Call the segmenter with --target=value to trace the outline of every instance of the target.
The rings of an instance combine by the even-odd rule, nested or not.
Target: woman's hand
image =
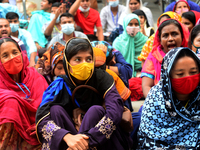
[[[30,127],[25,131],[28,132],[30,133],[30,136],[35,135],[36,135],[36,125],[34,123],[33,125],[30,126],[32,127]]]
[[[81,134],[73,135],[69,133],[67,134],[63,137],[64,142],[65,141],[69,148],[66,150],[85,150],[89,149],[89,137],[83,134]]]

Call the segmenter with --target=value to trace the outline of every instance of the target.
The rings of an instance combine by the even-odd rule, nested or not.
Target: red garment
[[[199,12],[192,10],[190,10],[194,13],[195,17],[195,23],[197,23],[200,18],[200,12]]]
[[[131,101],[136,101],[142,98],[143,96],[144,98],[142,88],[142,78],[138,78],[134,77],[136,78],[132,78],[128,80],[129,84],[129,88],[131,91]]]
[[[28,59],[26,55],[22,53],[23,63],[23,68],[21,72],[21,79],[22,83],[26,85],[26,87],[30,90],[31,96],[28,98],[33,100],[31,101],[25,99],[21,97],[26,97],[26,93],[25,95],[22,90],[18,87],[16,83],[9,75],[4,68],[0,60],[0,117],[0,125],[6,123],[13,123],[16,129],[22,138],[32,145],[36,145],[39,144],[39,143],[35,135],[34,136],[30,136],[30,132],[27,133],[26,130],[30,127],[35,123],[35,117],[37,109],[42,100],[43,93],[46,89],[49,86],[43,76],[38,73],[33,67],[28,67],[29,63]],[[30,94],[29,93],[23,85],[19,83],[22,89],[28,94]]]
[[[75,20],[76,24],[82,28],[84,33],[84,34],[88,35],[86,34],[94,34],[94,26],[99,27],[103,26],[101,24],[101,22],[99,12],[91,8],[90,7],[89,14],[86,18],[85,18],[83,13],[78,9],[75,16]]]

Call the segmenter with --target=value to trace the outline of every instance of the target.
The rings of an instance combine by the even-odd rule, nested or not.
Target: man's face
[[[0,38],[5,37],[9,37],[11,33],[11,30],[8,20],[4,19],[0,19]]]
[[[69,23],[67,24],[72,24],[73,23],[74,25],[74,21],[72,17],[67,17],[63,16],[62,18],[61,16],[60,23],[61,25],[65,24]]]
[[[90,0],[82,0],[80,4],[80,6],[84,9],[88,9],[86,8],[90,7]]]
[[[52,4],[51,3],[50,5],[48,0],[42,0],[41,3],[41,10],[45,10],[43,11],[50,9],[51,9]]]

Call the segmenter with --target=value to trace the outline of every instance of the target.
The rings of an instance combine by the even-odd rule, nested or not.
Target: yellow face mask
[[[77,64],[79,65],[72,66],[68,63],[72,69],[72,73],[71,71],[69,71],[72,76],[79,80],[87,80],[91,74],[91,73],[94,68],[94,63],[89,63],[85,62],[83,63]]]

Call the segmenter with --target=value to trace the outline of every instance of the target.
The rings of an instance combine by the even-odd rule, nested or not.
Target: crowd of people
[[[108,150],[162,149],[200,149],[200,84],[200,6],[189,0],[177,0],[169,4],[157,20],[157,27],[154,26],[153,14],[150,9],[144,6],[142,0],[126,0],[126,6],[119,4],[119,0],[107,0],[107,5],[99,11],[97,1],[93,0],[41,0],[41,10],[33,11],[27,20],[21,20],[22,16],[13,0],[0,0],[0,102],[0,150],[7,150],[85,150],[89,149]],[[134,112],[131,101],[135,101],[145,99],[144,103],[140,108],[138,112]]]

